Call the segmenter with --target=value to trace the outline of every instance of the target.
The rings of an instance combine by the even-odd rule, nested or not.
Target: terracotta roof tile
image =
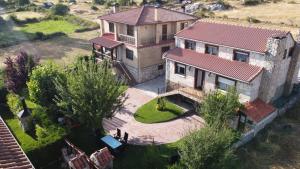
[[[286,36],[288,32],[277,30],[264,29],[260,28],[249,27],[234,25],[219,23],[215,23],[204,21],[197,21],[195,24],[179,32],[176,36],[208,43],[226,46],[241,49],[258,52],[262,53],[266,51],[266,47],[268,38],[273,37],[282,37]]]
[[[34,169],[33,165],[31,163],[24,152],[23,151],[10,131],[1,117],[0,118],[0,169]]]
[[[194,16],[164,8],[157,8],[158,12],[158,19],[156,22],[154,15],[155,7],[151,6],[142,6],[144,7],[134,8],[129,10],[116,13],[113,13],[98,17],[101,19],[113,22],[122,23],[132,25],[143,25],[159,23],[166,22],[182,21],[187,20],[194,20],[198,19]]]
[[[256,66],[250,65],[246,63],[237,61],[233,61],[221,58],[213,55],[200,53],[187,49],[178,48],[174,48],[174,49],[168,51],[165,57],[175,61],[183,63],[194,66],[200,69],[230,78],[240,81],[245,82],[250,82],[260,73],[261,73],[263,68]]]
[[[109,48],[111,49],[123,44],[124,43],[119,42],[114,40],[114,34],[107,33],[109,34],[104,34],[103,36],[95,38],[90,40],[90,42],[104,47]]]
[[[266,103],[259,99],[257,99],[252,102],[248,102],[245,104],[245,108],[244,113],[249,117],[255,122],[259,122],[270,114],[276,110],[272,105]]]

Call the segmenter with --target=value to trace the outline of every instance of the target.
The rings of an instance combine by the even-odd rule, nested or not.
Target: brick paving
[[[193,130],[198,129],[204,126],[204,120],[200,117],[195,115],[191,115],[167,122],[151,124],[146,124],[138,122],[135,120],[133,115],[138,108],[144,104],[155,98],[158,85],[164,83],[160,81],[163,79],[159,78],[149,82],[133,87],[129,88],[126,92],[128,96],[123,109],[116,113],[115,117],[111,119],[104,119],[103,123],[105,131],[111,134],[116,134],[116,128],[120,128],[123,136],[125,131],[129,133],[129,143],[132,144],[145,145],[154,143],[155,144],[162,144],[175,142],[177,141]]]

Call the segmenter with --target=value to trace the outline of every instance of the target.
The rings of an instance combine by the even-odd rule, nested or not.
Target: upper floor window
[[[182,64],[178,63],[175,63],[175,74],[176,74],[184,75],[185,77],[186,70],[186,66]]]
[[[111,23],[110,21],[109,26],[109,32],[112,32],[113,34],[114,30],[114,23]]]
[[[132,36],[134,36],[134,26],[130,25],[127,25],[127,35]]]
[[[217,78],[216,81],[216,87],[219,89],[226,91],[228,91],[228,89],[235,86],[236,82],[236,81],[226,78],[218,76],[215,78]]]
[[[234,60],[243,62],[247,62],[248,64],[249,60],[249,53],[248,52],[238,51],[234,51]]]
[[[213,55],[218,55],[219,50],[218,46],[209,45],[205,45],[205,53]]]
[[[126,49],[126,58],[132,60],[133,60],[133,55],[134,55],[132,50],[128,49]]]
[[[196,42],[195,41],[185,40],[185,49],[188,49],[195,50],[196,46]]]
[[[168,33],[168,28],[166,24],[164,25],[162,25],[162,39],[160,40],[168,40],[168,35],[167,37]]]
[[[291,47],[289,50],[289,57],[291,57],[292,56],[294,51],[294,47]]]
[[[187,25],[187,23],[185,22],[181,23],[180,24],[180,30],[183,30]]]

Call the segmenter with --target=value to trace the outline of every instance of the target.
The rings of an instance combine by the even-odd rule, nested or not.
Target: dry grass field
[[[269,22],[277,24],[285,24],[289,25],[300,26],[300,0],[283,0],[275,3],[273,2],[268,2],[254,6],[243,6],[240,1],[236,1],[231,0],[227,1],[234,8],[230,10],[215,12],[216,16],[222,17],[225,15],[231,18],[245,19],[250,16],[264,22]]]
[[[23,20],[27,19],[28,17],[29,19],[36,18],[43,18],[45,15],[43,13],[28,11],[24,11],[20,12],[14,12],[13,14],[17,16],[18,19]],[[11,13],[7,14],[3,14],[2,16],[5,18],[7,18]]]
[[[4,67],[3,61],[4,61],[6,57],[10,56],[14,56],[21,51],[25,51],[30,54],[36,56],[40,57],[42,63],[48,60],[51,60],[63,66],[73,62],[72,61],[78,56],[81,55],[90,55],[92,50],[91,45],[88,40],[98,36],[97,31],[91,31],[89,32],[80,33],[76,33],[70,34],[67,38],[66,36],[58,37],[44,41],[23,42],[23,43],[13,46],[5,48],[0,48],[0,69]]]

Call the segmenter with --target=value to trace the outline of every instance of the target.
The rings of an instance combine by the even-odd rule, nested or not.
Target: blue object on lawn
[[[100,139],[111,148],[114,149],[120,148],[118,147],[122,146],[122,143],[118,141],[118,140],[113,137],[109,135],[105,136]]]

